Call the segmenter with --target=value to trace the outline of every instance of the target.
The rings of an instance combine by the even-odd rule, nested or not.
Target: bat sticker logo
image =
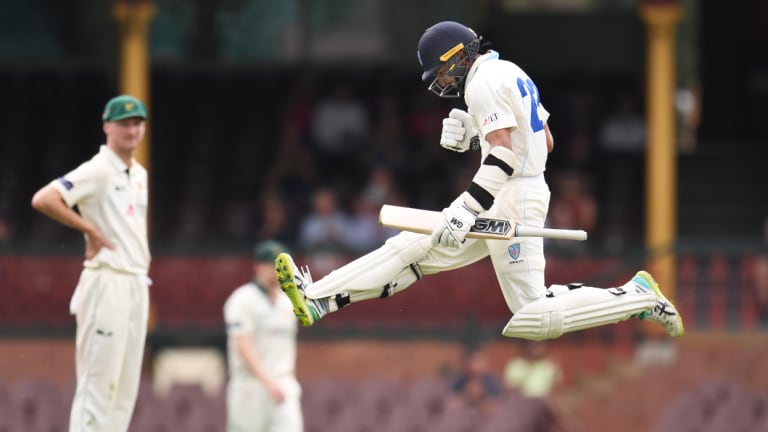
[[[472,232],[504,235],[508,234],[512,227],[509,221],[501,219],[478,218],[472,228]]]

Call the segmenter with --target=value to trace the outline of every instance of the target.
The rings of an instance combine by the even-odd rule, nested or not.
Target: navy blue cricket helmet
[[[462,24],[451,21],[442,21],[426,29],[419,41],[417,51],[418,60],[423,68],[422,80],[427,82],[432,76],[433,80],[428,89],[442,97],[459,97],[463,89],[464,80],[468,71],[468,67],[477,55],[480,49],[481,39],[473,30]],[[441,86],[436,78],[436,74],[444,62],[448,67],[447,75],[454,77],[456,81],[456,85]],[[461,52],[464,56],[457,56]]]

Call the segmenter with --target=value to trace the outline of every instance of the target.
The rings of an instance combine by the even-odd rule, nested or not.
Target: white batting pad
[[[422,259],[431,247],[431,236],[404,232],[390,238],[379,248],[337,269],[309,286],[306,290],[306,295],[310,298],[317,299],[341,294],[348,293],[352,302],[381,297],[384,289],[390,289],[390,295],[407,287],[418,279],[410,265]]]
[[[628,283],[622,287],[605,289],[590,287],[582,287],[554,297],[545,297],[528,304],[514,314],[501,333],[507,337],[515,337],[533,340],[542,340],[556,338],[567,332],[571,332],[627,320],[633,316],[650,309],[655,305],[657,298],[653,293],[637,292],[632,284]]]

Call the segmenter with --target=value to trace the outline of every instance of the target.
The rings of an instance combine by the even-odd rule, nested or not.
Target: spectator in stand
[[[356,255],[369,252],[377,248],[390,237],[398,233],[399,231],[391,228],[383,227],[379,221],[379,213],[381,206],[381,202],[367,195],[364,192],[354,197],[352,205],[353,209],[349,224],[347,250]],[[390,201],[389,203],[398,203]]]
[[[318,274],[325,275],[340,264],[345,262],[349,252],[350,238],[351,234],[349,216],[339,204],[339,193],[330,187],[322,186],[313,191],[310,209],[300,221],[297,242],[297,247],[303,254],[308,264],[318,269]]]
[[[293,119],[286,118],[282,123],[280,139],[270,170],[266,175],[265,182],[269,188],[277,188],[283,191],[285,195],[294,197],[296,201],[302,202],[309,198],[306,191],[313,189],[318,180],[318,168],[313,158],[311,146],[308,139],[301,131],[301,127],[295,125]],[[305,209],[292,209],[302,211]]]
[[[646,121],[640,112],[632,95],[627,89],[617,93],[616,108],[611,111],[602,124],[599,131],[601,148],[607,153],[614,154],[625,154],[640,155],[644,152],[646,141]]]
[[[337,255],[346,253],[349,235],[347,231],[349,221],[348,217],[339,206],[337,193],[329,187],[320,187],[314,191],[311,211],[301,220],[298,242],[298,247],[308,255],[329,254]]]
[[[486,415],[492,415],[498,411],[503,392],[503,383],[500,377],[491,370],[486,353],[481,349],[473,349],[466,352],[463,361],[461,370],[450,380],[450,388],[451,392],[448,399],[448,409],[457,409],[472,407],[476,408]]]
[[[376,101],[375,119],[371,136],[370,148],[363,152],[363,156],[366,166],[375,166],[383,163],[391,167],[397,168],[406,166],[410,162],[411,152],[403,126],[403,109],[397,95],[389,90],[379,95]]]
[[[330,95],[318,101],[312,120],[311,133],[314,145],[315,154],[320,172],[324,179],[333,183],[343,180],[345,175],[357,174],[349,171],[357,167],[363,144],[367,142],[370,136],[368,113],[367,107],[356,97],[350,85],[340,79],[334,86]]]
[[[285,203],[280,199],[280,194],[272,189],[267,189],[262,195],[257,216],[255,223],[255,242],[262,242],[272,239],[276,240],[291,247],[296,244],[296,221],[290,218],[286,212]]]
[[[589,180],[585,175],[576,171],[570,170],[559,173],[554,182],[550,210],[548,217],[548,226],[552,228],[567,229],[582,229],[588,232],[591,237],[598,236],[598,227],[597,223],[598,207],[597,200],[590,191]],[[584,247],[583,243],[563,240],[547,239],[547,244],[559,249],[564,248],[571,249]]]
[[[378,206],[385,204],[392,204],[401,200],[399,191],[395,182],[392,169],[386,165],[380,164],[373,167],[369,175],[367,184],[361,194],[373,203]]]
[[[388,236],[392,235],[390,230],[381,226],[378,216],[379,212],[379,207],[376,202],[361,193],[352,198],[352,211],[347,228],[348,232],[346,248],[350,253],[357,254],[366,253],[378,247]]]
[[[563,377],[562,367],[549,355],[549,343],[545,341],[523,341],[520,355],[509,361],[505,367],[504,374],[504,383],[510,388],[529,398],[546,398],[562,383]]]
[[[370,173],[368,182],[361,191],[354,196],[352,202],[352,212],[349,223],[347,249],[354,254],[366,253],[376,248],[390,237],[400,232],[391,228],[383,227],[379,221],[379,212],[382,205],[387,204],[404,204],[395,185],[392,172],[388,166],[379,164],[375,166]]]

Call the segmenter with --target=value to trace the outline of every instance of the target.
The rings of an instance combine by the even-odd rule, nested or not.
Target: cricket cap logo
[[[145,105],[138,99],[129,95],[120,95],[109,100],[105,106],[102,116],[104,122],[121,120],[128,118],[139,118],[143,120],[147,120],[147,111]]]

